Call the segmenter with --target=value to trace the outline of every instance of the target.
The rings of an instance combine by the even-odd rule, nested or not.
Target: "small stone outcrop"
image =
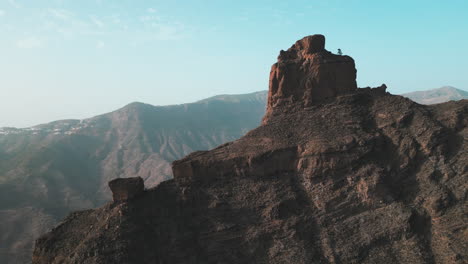
[[[296,106],[300,109],[346,93],[357,90],[355,62],[351,57],[333,54],[325,49],[325,37],[322,35],[312,35],[299,40],[290,48],[286,51],[281,51],[278,57],[278,62],[272,66],[270,74],[269,88],[267,110],[264,119],[264,124],[274,112],[284,112]]]
[[[144,191],[144,180],[140,177],[132,177],[128,178],[118,178],[113,180],[108,183],[110,188],[112,192],[114,202],[119,202],[126,201],[135,197],[143,193]]]

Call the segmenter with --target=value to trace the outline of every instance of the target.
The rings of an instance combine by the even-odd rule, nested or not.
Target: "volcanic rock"
[[[304,38],[298,41],[290,48],[286,51],[281,51],[277,62],[271,67],[269,86],[268,101],[266,114],[263,122],[267,122],[268,118],[276,112],[281,113],[297,106],[299,109],[322,102],[326,99],[357,90],[356,77],[356,72],[354,60],[350,57],[333,54],[325,49],[325,37],[322,35],[312,35]]]
[[[99,209],[73,213],[58,227],[37,240],[32,263],[311,263],[466,263],[468,249],[466,245],[467,224],[468,118],[468,100],[430,106],[420,105],[406,98],[385,93],[385,88],[352,90],[354,64],[350,59],[338,57],[337,64],[321,64],[308,68],[307,74],[295,66],[288,68],[288,83],[292,84],[296,75],[297,85],[271,85],[268,110],[264,124],[248,133],[240,139],[208,151],[195,152],[173,163],[174,180],[167,181],[143,193],[140,198],[123,203],[110,203]],[[299,58],[321,56],[320,45],[307,41],[296,43],[293,54],[307,53]],[[316,86],[333,91],[330,95],[313,98]],[[318,86],[301,85],[305,79],[317,80]],[[329,78],[329,72],[337,74],[341,79]]]
[[[130,178],[118,178],[111,181],[108,184],[112,192],[113,200],[115,202],[125,201],[133,198],[143,193],[144,191],[144,180],[140,177],[132,177]]]

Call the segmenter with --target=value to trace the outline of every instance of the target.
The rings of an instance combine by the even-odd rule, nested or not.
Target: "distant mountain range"
[[[155,186],[160,182],[172,177],[170,163],[196,150],[207,150],[229,141],[236,140],[250,130],[258,126],[265,112],[267,91],[238,95],[220,95],[189,104],[166,106],[156,106],[140,103],[133,103],[113,112],[84,120],[63,120],[23,129],[11,128],[0,128],[0,263],[29,263],[34,239],[52,227],[71,211],[99,206],[110,199],[107,183],[111,179],[121,177],[140,176],[144,178],[146,187]],[[468,99],[468,92],[451,87],[444,87],[436,90],[409,93],[403,95],[419,103],[437,103],[451,100]]]
[[[139,175],[145,179],[145,186],[150,187],[172,177],[171,162],[197,150],[207,150],[229,141],[236,140],[250,130],[259,125],[265,110],[265,92],[261,92],[235,96],[217,96],[193,103],[169,106],[156,106],[140,103],[132,103],[114,112],[83,120],[67,120],[59,121],[24,129],[0,128],[0,263],[30,263],[33,240],[55,225],[70,211],[91,208],[101,205],[110,199],[107,182],[114,178]]]
[[[468,92],[463,90],[458,89],[450,86],[446,86],[436,89],[429,90],[423,91],[418,91],[402,94],[404,96],[409,98],[418,103],[423,104],[434,104],[441,103],[454,100],[454,101],[464,99],[468,99]]]

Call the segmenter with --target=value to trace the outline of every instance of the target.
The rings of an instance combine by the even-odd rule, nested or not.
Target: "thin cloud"
[[[18,48],[27,49],[31,49],[40,47],[44,44],[43,43],[39,38],[35,37],[29,37],[24,39],[18,40],[17,45]]]
[[[0,17],[1,17],[5,15],[5,11],[0,9]]]
[[[96,48],[101,49],[105,47],[105,43],[103,41],[99,40],[96,45]]]
[[[138,17],[143,26],[154,39],[159,40],[175,40],[182,39],[186,37],[188,33],[185,25],[179,22],[174,22],[169,19],[165,18],[161,16],[153,15],[145,15]]]
[[[182,39],[186,37],[186,33],[182,24],[166,24],[161,23],[157,24],[154,24],[153,27],[155,28],[155,32],[154,32],[156,39],[161,40],[175,40]]]
[[[10,4],[11,5],[16,8],[21,8],[21,5],[16,2],[18,1],[14,0],[8,0],[8,1]]]
[[[139,20],[144,23],[155,21],[157,21],[161,20],[161,18],[157,16],[151,15],[143,15],[145,16],[141,16],[140,15]]]
[[[91,20],[97,27],[102,28],[104,27],[104,22],[96,17],[97,16],[91,16]]]
[[[115,24],[121,24],[122,21],[120,17],[120,14],[115,14],[111,15],[111,21]]]
[[[61,9],[55,9],[49,8],[48,10],[49,14],[50,14],[55,18],[66,21],[70,20],[73,16],[73,13],[67,10]]]
[[[118,38],[124,40],[131,38],[134,43],[148,43],[160,41],[168,41],[186,39],[193,35],[193,26],[182,23],[173,17],[165,16],[152,7],[143,9],[139,16],[131,16],[127,14],[114,13],[104,14],[81,13],[66,7],[62,8],[54,7],[46,7],[42,9],[35,9],[34,18],[27,21],[29,30],[24,30],[27,34],[15,39],[17,47],[25,49],[43,47],[48,43],[53,44],[66,44],[62,41],[69,41],[83,38],[89,41],[91,47],[102,49],[108,47],[110,40]],[[0,28],[5,29],[5,25],[0,24]],[[27,36],[37,36],[35,38]],[[47,43],[43,42],[47,39]]]

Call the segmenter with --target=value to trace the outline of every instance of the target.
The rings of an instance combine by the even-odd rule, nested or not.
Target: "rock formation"
[[[273,68],[273,75],[280,77],[271,82],[267,112],[263,125],[251,131],[239,140],[222,145],[210,151],[195,152],[173,163],[174,180],[167,181],[135,198],[121,203],[110,203],[99,209],[72,213],[61,225],[37,240],[32,263],[348,263],[467,263],[467,203],[468,139],[468,101],[451,102],[432,106],[419,105],[404,97],[387,94],[383,85],[380,89],[355,89],[355,69],[351,58],[332,55],[323,51],[323,37],[313,36],[297,42]]]
[[[325,49],[325,37],[322,35],[312,35],[304,38],[296,42],[291,48],[286,51],[281,51],[278,57],[278,62],[273,65],[270,74],[270,78],[267,111],[264,119],[264,123],[275,112],[282,113],[288,109],[297,105],[300,109],[339,95],[357,90],[356,77],[356,72],[354,60],[350,57],[333,54]]]
[[[142,177],[133,177],[129,178],[118,178],[113,180],[109,182],[109,186],[112,192],[113,200],[115,202],[119,202],[128,200],[136,197],[144,192],[144,183]]]

